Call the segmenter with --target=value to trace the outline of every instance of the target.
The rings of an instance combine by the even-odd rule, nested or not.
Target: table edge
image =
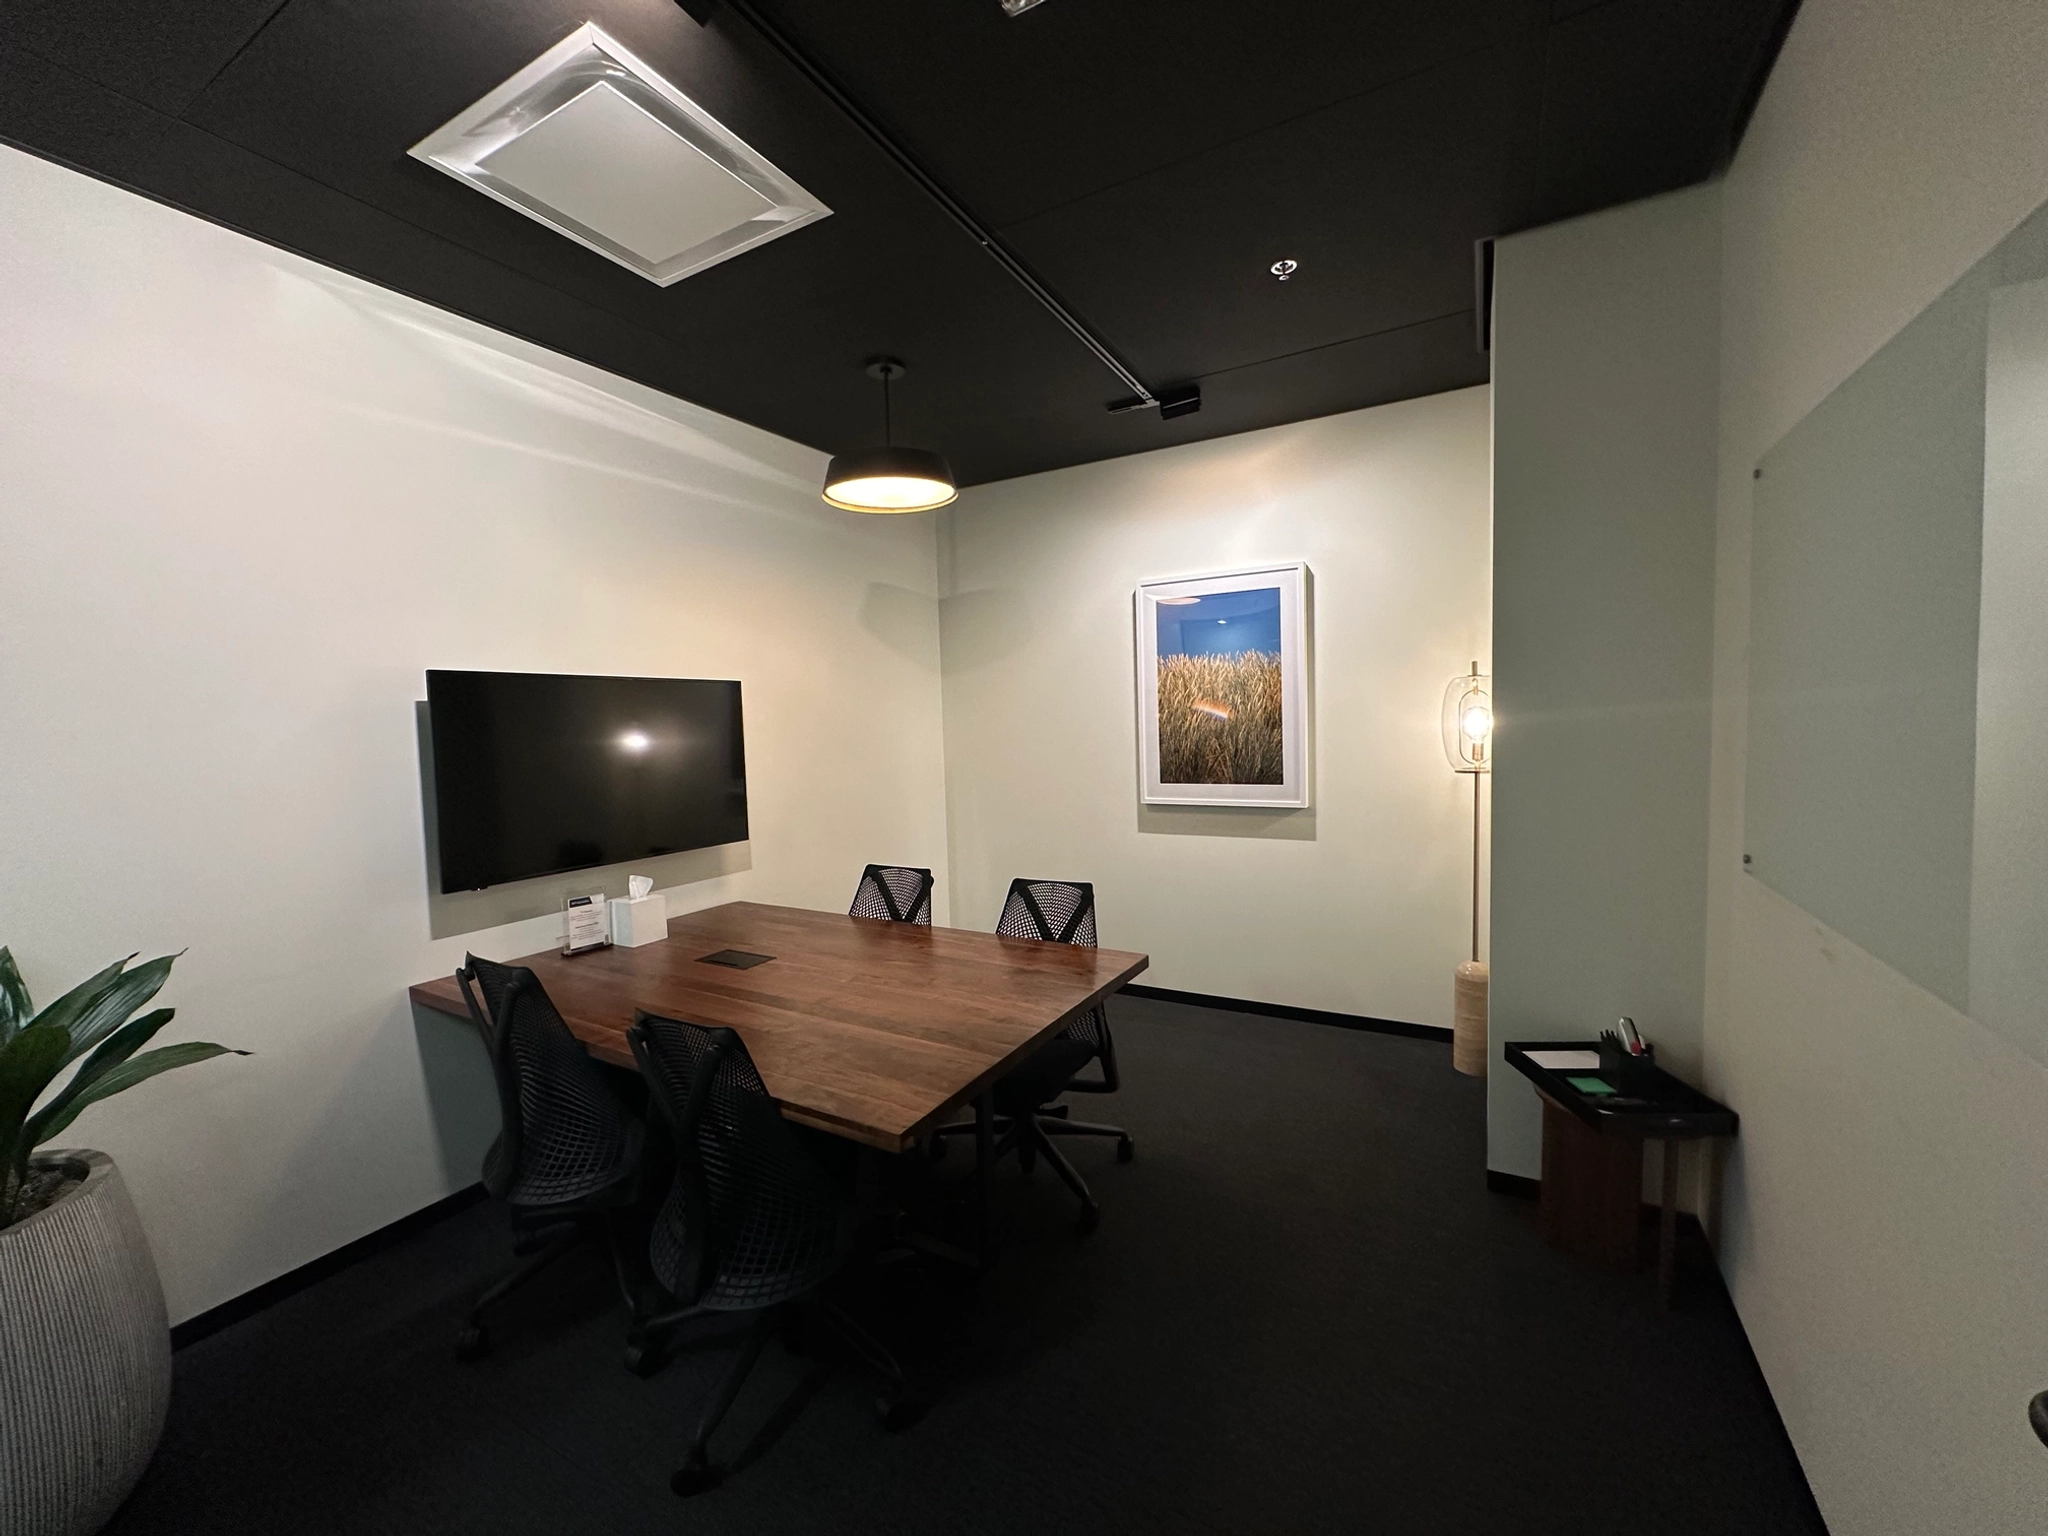
[[[896,1153],[906,1151],[993,1086],[994,1082],[1079,1016],[1104,1003],[1106,999],[1149,968],[1150,957],[1145,953],[1097,948],[1097,954],[1128,956],[1130,962],[1083,1000],[1018,1045],[953,1096],[899,1134],[840,1120],[802,1106],[777,1103],[784,1117],[860,1144]],[[407,995],[412,1004],[468,1022],[470,1012],[452,973],[408,986]],[[507,963],[516,965],[560,951],[545,951]],[[764,905],[759,903],[731,903],[722,905]],[[952,930],[979,934],[980,930]]]

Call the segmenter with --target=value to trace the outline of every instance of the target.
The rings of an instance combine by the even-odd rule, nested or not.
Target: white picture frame
[[[1141,802],[1150,805],[1227,806],[1296,809],[1310,806],[1310,573],[1305,563],[1283,563],[1140,583],[1133,595]],[[1268,660],[1277,644],[1277,676]],[[1271,719],[1276,688],[1279,719]],[[1210,623],[1225,634],[1209,636]],[[1168,711],[1162,726],[1162,694]]]

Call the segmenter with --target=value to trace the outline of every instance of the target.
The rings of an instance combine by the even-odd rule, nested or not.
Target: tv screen
[[[740,683],[723,681],[430,670],[427,675],[441,890],[452,892],[745,840],[748,830]]]

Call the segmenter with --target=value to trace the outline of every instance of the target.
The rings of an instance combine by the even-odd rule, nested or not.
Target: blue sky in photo
[[[1256,651],[1277,654],[1281,652],[1281,596],[1279,587],[1263,587],[1205,595],[1190,603],[1156,603],[1158,655],[1233,655]]]

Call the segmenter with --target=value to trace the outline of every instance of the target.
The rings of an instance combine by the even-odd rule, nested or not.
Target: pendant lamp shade
[[[829,504],[846,510],[871,513],[910,513],[935,509],[955,501],[958,493],[950,468],[941,454],[913,448],[888,446],[838,454],[831,459],[822,495]]]
[[[837,454],[830,461],[822,494],[826,503],[845,510],[881,514],[922,512],[942,507],[956,500],[958,492],[950,467],[942,456],[930,451],[894,445],[890,385],[907,371],[903,363],[895,358],[881,357],[870,360],[865,371],[883,386],[884,446]]]

